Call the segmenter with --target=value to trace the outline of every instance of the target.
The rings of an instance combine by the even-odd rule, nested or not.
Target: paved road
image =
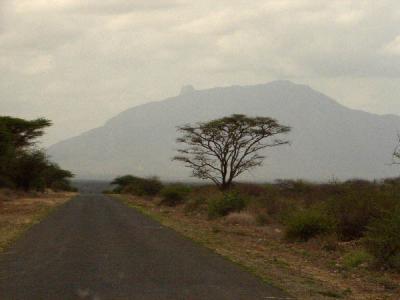
[[[184,238],[180,235],[118,202],[103,195],[88,194],[79,196],[67,203],[40,224],[35,226],[4,254],[0,255],[0,299],[96,299],[100,300],[109,299],[185,299],[189,300],[200,299],[251,299],[281,299],[286,296],[283,292],[265,284],[240,268],[208,250]]]

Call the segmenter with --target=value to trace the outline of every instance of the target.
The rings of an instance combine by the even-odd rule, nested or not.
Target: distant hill
[[[266,152],[267,158],[263,166],[242,177],[243,180],[265,181],[280,178],[300,178],[323,181],[333,178],[345,179],[352,178],[380,178],[400,174],[400,168],[386,165],[391,161],[391,153],[396,143],[396,133],[400,126],[400,117],[392,115],[377,115],[344,107],[332,99],[304,85],[295,84],[288,81],[276,81],[266,84],[251,86],[236,86],[199,90],[187,85],[178,96],[134,107],[123,112],[110,120],[103,126],[57,144],[48,149],[49,154],[65,168],[72,170],[80,178],[105,179],[128,173],[142,176],[159,175],[162,179],[177,180],[189,179],[190,171],[177,162],[171,161],[177,147],[175,140],[177,136],[176,126],[199,121],[204,121],[236,113],[246,114],[252,116],[267,116],[275,118],[280,122],[293,127],[292,133],[287,136],[291,141],[291,145],[270,149]]]

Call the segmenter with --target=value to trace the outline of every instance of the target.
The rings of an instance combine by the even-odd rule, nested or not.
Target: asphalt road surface
[[[236,265],[185,238],[121,203],[106,196],[94,194],[84,194],[75,198],[61,207],[42,222],[31,229],[0,257],[0,299],[50,299],[54,300],[63,299],[144,299],[183,299],[187,300],[202,299],[232,299],[287,299],[287,295],[278,289],[268,285]]]

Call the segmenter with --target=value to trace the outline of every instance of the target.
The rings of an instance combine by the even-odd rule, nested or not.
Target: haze
[[[46,146],[102,124],[117,113],[136,105],[176,95],[184,84],[191,84],[198,90],[217,86],[244,85],[264,83],[277,79],[287,79],[308,85],[336,99],[344,105],[377,113],[400,113],[400,79],[400,5],[398,1],[250,1],[187,1],[159,0],[155,1],[95,0],[84,1],[74,0],[47,1],[43,0],[2,0],[0,4],[0,114],[30,118],[46,116],[55,122],[44,140]]]

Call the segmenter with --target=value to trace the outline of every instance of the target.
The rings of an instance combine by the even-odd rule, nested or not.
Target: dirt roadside
[[[8,192],[6,196],[4,193],[0,199],[0,253],[2,252],[13,242],[32,226],[40,221],[48,215],[51,211],[69,200],[77,194],[73,193],[50,193],[33,195],[25,194],[16,195]]]

